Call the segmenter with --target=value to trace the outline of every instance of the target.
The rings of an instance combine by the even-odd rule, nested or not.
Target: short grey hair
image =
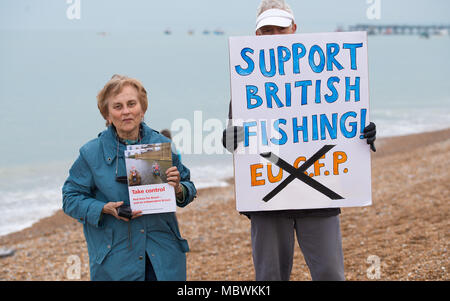
[[[283,0],[262,0],[257,10],[257,17],[260,15],[265,11],[271,9],[280,9],[290,13],[290,14],[294,15],[293,11],[292,10],[288,4]]]

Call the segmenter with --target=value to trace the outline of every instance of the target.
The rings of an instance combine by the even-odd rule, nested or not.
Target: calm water
[[[127,33],[108,33],[105,37],[93,32],[0,32],[0,133],[2,140],[0,147],[0,203],[5,216],[0,222],[0,235],[21,229],[61,208],[61,187],[67,175],[68,169],[77,156],[80,147],[104,129],[104,122],[96,107],[96,94],[115,72],[140,79],[149,93],[149,107],[145,121],[154,129],[170,128],[173,120],[181,118],[193,121],[194,111],[201,111],[203,120],[217,118],[225,125],[230,96],[229,87],[227,36],[169,35],[141,32]],[[371,119],[376,122],[379,137],[408,134],[450,127],[450,83],[448,79],[450,36],[421,39],[417,37],[387,37],[369,37],[369,56]],[[184,155],[183,160],[191,170],[192,177],[198,187],[223,185],[223,180],[233,174],[231,155]]]

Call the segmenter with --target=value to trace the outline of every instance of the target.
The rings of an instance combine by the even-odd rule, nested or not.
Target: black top
[[[321,208],[319,209],[302,209],[286,210],[264,211],[240,212],[240,213],[245,215],[250,218],[252,214],[253,215],[281,216],[286,217],[294,218],[305,217],[322,217],[335,216],[340,214],[341,212],[340,208]],[[232,119],[232,105],[230,100],[228,117],[231,122]]]

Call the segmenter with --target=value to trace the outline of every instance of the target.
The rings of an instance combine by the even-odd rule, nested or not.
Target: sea
[[[26,228],[40,219],[49,216],[62,207],[61,189],[81,146],[106,128],[97,108],[96,95],[113,74],[121,74],[140,79],[149,94],[149,107],[145,117],[146,124],[155,129],[176,129],[173,124],[194,124],[194,116],[201,117],[204,126],[210,120],[215,120],[225,127],[230,97],[230,85],[228,61],[228,33],[215,35],[178,33],[170,34],[140,31],[129,32],[57,31],[0,31],[0,204],[2,217],[0,221],[0,236]],[[369,36],[370,120],[377,124],[377,138],[431,131],[450,127],[450,82],[448,73],[450,69],[450,36],[432,36],[427,39],[416,36]],[[196,143],[202,139],[191,139],[192,154],[182,154],[182,161],[190,170],[192,179],[198,188],[224,186],[233,175],[232,156],[224,151],[195,154]],[[207,126],[202,133],[204,139],[209,134]]]

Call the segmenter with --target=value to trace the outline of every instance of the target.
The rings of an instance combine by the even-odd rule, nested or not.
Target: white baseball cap
[[[278,9],[270,9],[265,11],[257,17],[256,24],[256,30],[264,26],[270,25],[282,27],[288,27],[293,23],[291,22],[295,22],[294,16],[290,13],[284,10]]]

